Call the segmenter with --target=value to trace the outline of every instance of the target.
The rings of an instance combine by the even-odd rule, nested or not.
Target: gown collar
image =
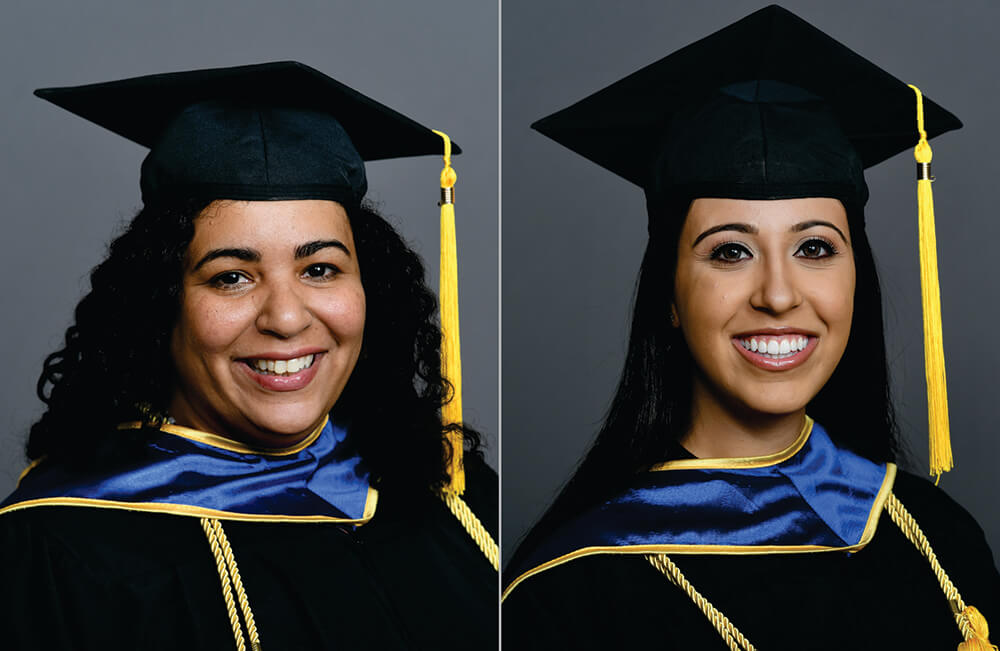
[[[574,517],[537,546],[519,566],[511,569],[515,578],[506,589],[504,595],[529,576],[579,557],[595,554],[754,554],[853,551],[863,548],[874,536],[879,516],[893,484],[896,468],[892,463],[878,464],[836,445],[824,429],[807,417],[803,430],[792,445],[776,454],[756,457],[675,460],[656,465],[650,471],[638,474],[630,489]]]
[[[100,469],[75,470],[39,459],[23,473],[17,489],[0,504],[0,513],[40,506],[80,506],[156,512],[230,520],[320,522],[363,524],[373,517],[378,499],[358,456],[345,452],[346,431],[327,419],[296,446],[275,450],[256,449],[218,435],[169,424],[151,430],[143,443],[142,454]],[[140,423],[125,423],[118,429],[139,429]]]

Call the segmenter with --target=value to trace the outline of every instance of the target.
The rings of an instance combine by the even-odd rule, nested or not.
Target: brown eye
[[[238,272],[232,271],[216,275],[211,281],[213,286],[223,289],[232,289],[250,281],[247,277]]]
[[[710,257],[714,260],[718,260],[724,262],[738,262],[742,260],[751,258],[752,256],[749,251],[744,245],[733,242],[722,244],[713,249]]]
[[[304,272],[305,276],[311,279],[328,279],[337,275],[341,271],[333,265],[325,263],[321,263],[319,264],[314,264],[307,267]]]
[[[796,256],[805,258],[814,259],[829,257],[837,253],[832,246],[832,245],[825,241],[820,239],[812,239],[803,243],[796,252]]]

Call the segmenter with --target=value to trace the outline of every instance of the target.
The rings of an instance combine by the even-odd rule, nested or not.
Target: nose
[[[800,305],[802,301],[802,296],[797,285],[795,273],[791,263],[778,257],[768,257],[759,268],[759,277],[757,286],[751,296],[751,305],[756,310],[773,314],[781,314],[789,311]]]
[[[283,339],[289,339],[308,329],[312,322],[313,316],[301,288],[292,283],[270,286],[264,294],[258,293],[258,312],[256,320],[257,329],[261,332]]]

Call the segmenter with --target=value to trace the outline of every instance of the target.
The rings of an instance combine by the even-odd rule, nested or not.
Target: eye
[[[310,265],[304,270],[303,275],[308,278],[316,280],[331,279],[340,273],[340,270],[334,265],[327,263],[318,263],[316,264]]]
[[[250,279],[241,272],[233,271],[228,271],[217,275],[211,279],[210,283],[215,287],[221,289],[235,289],[250,282]]]
[[[837,251],[831,243],[821,239],[816,238],[805,241],[794,254],[798,257],[810,259],[818,259],[830,257],[837,254]]]
[[[727,242],[720,245],[713,249],[710,255],[711,259],[729,263],[738,262],[746,259],[750,259],[752,256],[748,248],[742,244],[735,242]]]

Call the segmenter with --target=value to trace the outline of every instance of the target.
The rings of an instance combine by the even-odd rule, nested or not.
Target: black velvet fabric
[[[413,120],[310,67],[293,61],[166,73],[71,87],[37,89],[34,94],[151,150],[142,165],[140,182],[144,204],[176,198],[201,197],[213,199],[256,200],[326,199],[348,204],[360,202],[367,190],[364,161],[443,153],[442,138]],[[453,143],[452,154],[462,151]]]
[[[734,623],[758,649],[955,649],[962,639],[946,599],[927,561],[883,512],[874,540],[855,554],[836,552],[783,555],[735,556],[671,556],[694,587]],[[510,593],[502,608],[504,649],[727,649],[726,644],[690,598],[648,563],[644,556],[603,554],[576,559],[528,578]],[[1000,577],[981,529],[967,512],[929,481],[901,471],[893,492],[918,522],[966,603],[975,606],[1000,631]]]
[[[772,4],[633,73],[532,125],[537,131],[644,189],[650,203],[673,205],[701,197],[752,199],[833,197],[857,211],[869,197],[861,171],[917,144],[916,95],[906,84],[789,11]],[[924,97],[925,127],[930,138],[962,126],[957,117]]]
[[[453,515],[438,498],[403,502],[381,494],[374,520],[357,529],[332,524],[223,522],[243,579],[264,649],[496,649],[498,576]],[[197,518],[81,507],[37,507],[0,515],[0,625],[5,649],[235,649],[213,555]],[[467,459],[467,502],[493,535],[497,535],[497,475],[478,458]]]

